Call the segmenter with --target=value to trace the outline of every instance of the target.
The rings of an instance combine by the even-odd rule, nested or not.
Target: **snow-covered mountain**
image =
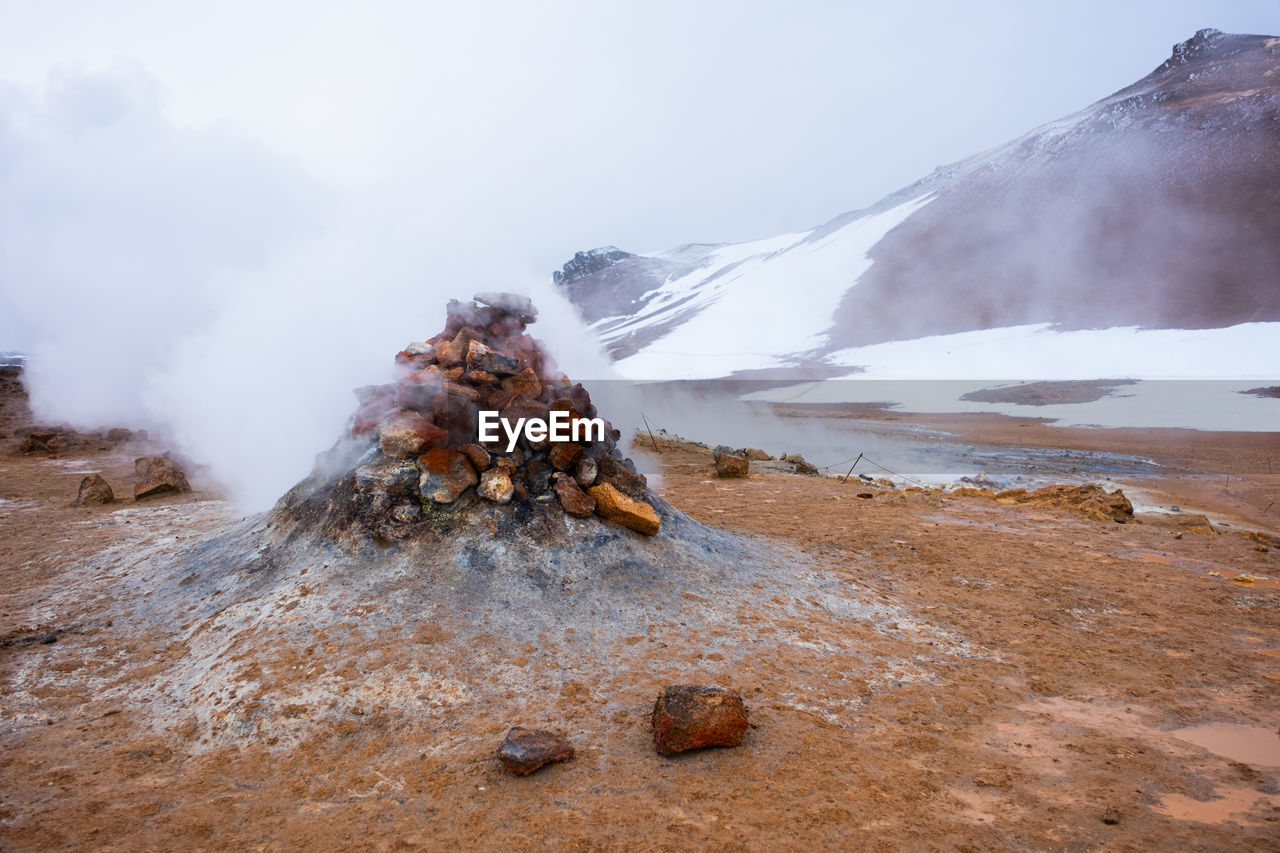
[[[845,213],[816,228],[743,244],[686,246],[640,256],[611,247],[576,254],[554,280],[605,342],[623,374],[636,379],[822,377],[883,372],[892,352],[891,374],[944,375],[1021,376],[1018,353],[1041,351],[1035,375],[1159,376],[1280,376],[1280,38],[1201,30],[1144,79],[1080,111],[997,148],[940,169],[867,209]],[[1091,358],[1072,358],[1078,347],[1091,347]]]

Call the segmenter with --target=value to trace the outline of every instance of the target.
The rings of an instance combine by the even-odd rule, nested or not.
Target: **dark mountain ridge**
[[[1035,129],[1017,140],[941,168],[868,208],[839,215],[783,251],[804,250],[859,220],[915,199],[930,199],[871,246],[867,271],[849,271],[847,288],[831,316],[825,345],[793,360],[813,363],[842,348],[956,332],[1038,323],[1070,329],[1136,326],[1151,328],[1213,328],[1280,318],[1280,38],[1257,35],[1230,35],[1206,28],[1178,46],[1151,74],[1074,114]],[[706,267],[709,281],[730,271],[711,262],[720,246],[692,245],[643,257],[613,249],[595,255],[591,268],[567,265],[555,280],[588,321],[627,330],[606,339],[616,359],[641,351],[702,311],[715,312],[716,299],[688,301],[638,325],[618,321],[642,314],[664,283]],[[804,311],[805,281],[797,280],[788,296],[792,311]]]

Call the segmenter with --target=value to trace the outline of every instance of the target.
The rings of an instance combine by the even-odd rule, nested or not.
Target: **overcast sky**
[[[325,182],[362,189],[381,182],[414,182],[433,195],[422,203],[454,207],[460,217],[481,220],[539,270],[556,266],[575,250],[610,243],[641,252],[688,242],[740,241],[806,227],[869,203],[944,164],[985,149],[1089,103],[1145,75],[1199,27],[1280,34],[1278,2],[894,2],[528,2],[280,3],[232,0],[204,3],[86,2],[0,2],[0,80],[42,87],[51,73],[104,69],[124,59],[155,78],[170,119],[184,126],[228,121]]]

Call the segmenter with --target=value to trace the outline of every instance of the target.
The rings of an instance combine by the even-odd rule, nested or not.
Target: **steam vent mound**
[[[318,458],[315,470],[268,511],[186,549],[179,559],[181,584],[154,598],[157,618],[172,618],[163,608],[218,608],[306,590],[316,610],[311,626],[337,619],[354,602],[381,601],[365,618],[389,628],[429,619],[464,634],[483,629],[527,637],[568,624],[593,625],[607,634],[648,622],[651,609],[677,611],[689,591],[719,589],[780,560],[775,548],[694,522],[649,490],[646,479],[619,450],[620,432],[597,411],[586,388],[567,379],[525,330],[537,314],[527,297],[486,292],[468,303],[449,302],[445,330],[431,339],[411,344],[395,356],[394,382],[357,389],[358,407],[341,439]],[[558,442],[522,431],[514,442],[499,423],[495,440],[478,441],[482,419],[494,413],[512,426],[522,419],[558,424],[571,438]]]
[[[186,650],[158,677],[110,688],[159,731],[180,720],[199,736],[197,749],[259,742],[286,751],[325,731],[350,732],[357,719],[391,721],[454,758],[492,749],[487,727],[545,718],[588,727],[649,702],[660,683],[698,683],[726,669],[751,670],[756,658],[794,663],[801,629],[808,649],[856,649],[865,637],[850,625],[888,631],[911,625],[911,668],[974,653],[968,645],[911,619],[909,612],[843,573],[831,573],[788,546],[700,525],[661,500],[619,450],[620,433],[597,411],[586,389],[560,374],[525,329],[536,317],[528,299],[483,293],[472,303],[450,303],[444,331],[397,354],[391,383],[357,390],[359,407],[335,446],[319,456],[315,470],[267,512],[200,533],[204,523],[193,518],[192,535],[127,539],[92,557],[92,574],[118,579],[119,624]],[[557,442],[523,430],[513,443],[500,426],[498,440],[478,441],[482,418],[495,412],[512,424],[521,418],[595,425],[593,435]],[[799,667],[825,672],[825,660],[809,659]]]
[[[315,472],[287,494],[276,511],[282,524],[326,538],[354,544],[366,540],[384,545],[416,537],[439,538],[481,525],[495,536],[525,536],[550,543],[568,536],[618,535],[618,528],[656,537],[674,511],[649,491],[646,479],[618,449],[619,431],[599,415],[586,389],[559,372],[526,329],[538,314],[528,298],[508,293],[483,293],[469,303],[449,302],[445,329],[433,338],[411,344],[395,356],[395,382],[356,390],[359,407],[350,421],[348,434],[319,461]],[[579,526],[568,523],[574,518],[593,519]]]

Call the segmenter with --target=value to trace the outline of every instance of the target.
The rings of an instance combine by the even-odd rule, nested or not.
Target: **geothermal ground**
[[[648,452],[663,474],[659,494],[701,524],[711,572],[655,578],[585,561],[540,575],[537,613],[461,592],[468,578],[408,564],[375,581],[349,558],[215,575],[189,569],[217,538],[256,529],[190,471],[194,494],[91,508],[71,506],[82,475],[100,471],[120,494],[132,483],[133,459],[156,449],[139,442],[74,446],[56,457],[19,455],[15,438],[0,445],[0,847],[6,850],[107,849],[960,849],[1275,850],[1280,841],[1280,508],[1265,509],[1280,479],[1277,436],[1054,429],[995,416],[927,424],[1015,451],[1042,443],[1153,456],[1169,474],[1137,484],[1152,503],[1180,503],[1184,513],[1114,524],[1051,505],[868,487],[864,482],[798,476],[766,463],[745,480],[718,480],[709,449],[661,437]],[[661,687],[675,683],[720,683],[743,693],[752,722],[743,746],[662,758],[653,750],[647,716]],[[577,757],[520,779],[504,772],[493,752],[511,725],[552,729],[572,740]],[[4,398],[4,436],[25,417],[21,397]]]

